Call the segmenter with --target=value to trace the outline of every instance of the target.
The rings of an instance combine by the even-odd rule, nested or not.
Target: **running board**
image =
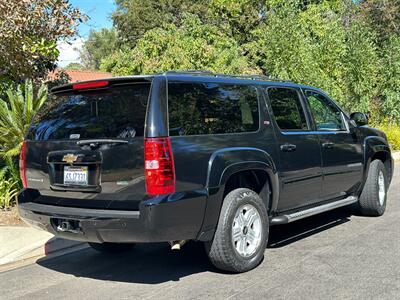
[[[275,217],[271,221],[271,225],[285,224],[305,218],[311,216],[324,212],[338,208],[344,206],[352,204],[358,201],[358,198],[354,196],[350,196],[346,198],[338,201],[337,201],[314,207],[300,211],[289,214],[280,215]]]

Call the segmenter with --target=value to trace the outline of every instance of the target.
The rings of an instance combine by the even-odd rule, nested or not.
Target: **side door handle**
[[[332,142],[326,142],[322,144],[322,147],[325,149],[332,149],[334,147],[334,143]]]
[[[284,152],[292,152],[296,150],[296,145],[287,143],[285,144],[284,144],[280,146],[280,150]]]

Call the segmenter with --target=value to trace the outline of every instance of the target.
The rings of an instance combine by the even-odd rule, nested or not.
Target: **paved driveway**
[[[184,246],[180,252],[171,252],[165,244],[149,245],[140,245],[128,255],[107,256],[88,249],[58,258],[39,261],[34,264],[0,274],[0,299],[24,298],[29,299],[101,299],[122,298],[189,299],[212,298],[224,299],[228,298],[249,299],[330,299],[334,298],[357,299],[400,299],[400,172],[398,167],[390,190],[387,210],[385,216],[378,218],[367,218],[354,215],[350,209],[341,209],[283,226],[273,228],[265,259],[259,267],[247,273],[237,275],[221,273],[210,266],[199,244],[194,243]]]

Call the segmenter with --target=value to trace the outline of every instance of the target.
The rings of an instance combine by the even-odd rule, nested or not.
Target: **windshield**
[[[28,139],[35,140],[80,139],[105,138],[113,138],[126,139],[143,136],[147,103],[150,90],[150,83],[138,83],[127,86],[114,87],[107,89],[98,91],[74,92],[52,95],[48,100],[47,105],[44,106],[35,118],[29,132]]]

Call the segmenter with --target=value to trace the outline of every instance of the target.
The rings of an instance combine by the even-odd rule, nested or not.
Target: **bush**
[[[391,124],[380,124],[375,127],[377,128],[383,131],[384,131],[387,136],[389,143],[391,146],[392,150],[400,150],[400,127],[399,125]]]
[[[6,209],[15,203],[18,193],[22,186],[19,177],[19,170],[15,162],[10,158],[6,158],[5,163],[7,164],[0,169],[0,208]]]
[[[16,201],[17,196],[19,192],[19,181],[15,181],[12,179],[4,180],[4,179],[0,181],[0,208],[6,209],[13,205]]]
[[[22,143],[33,118],[47,99],[47,87],[42,84],[36,93],[31,80],[28,80],[23,84],[10,85],[0,98],[0,208],[7,208],[15,202],[18,193],[22,186],[19,177],[19,170],[17,166],[18,157]]]
[[[28,80],[23,84],[19,84],[14,87],[10,87],[6,92],[6,97],[0,98],[0,157],[15,157],[19,155],[20,150],[22,143],[34,116],[47,99],[48,91],[46,85],[42,84],[36,92],[35,92],[32,80]]]

